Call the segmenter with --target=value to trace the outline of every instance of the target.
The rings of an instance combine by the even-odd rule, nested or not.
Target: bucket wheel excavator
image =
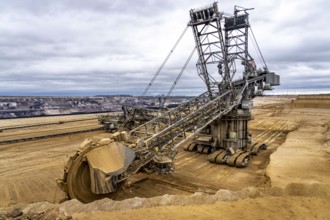
[[[269,70],[264,62],[264,69],[257,69],[255,62],[248,51],[248,40],[250,28],[248,9],[235,6],[234,14],[228,15],[219,11],[217,2],[204,7],[190,10],[190,19],[188,26],[192,27],[199,59],[196,65],[198,74],[206,84],[207,91],[196,97],[170,110],[158,113],[128,132],[119,130],[98,141],[87,139],[82,143],[77,153],[70,158],[65,166],[63,179],[57,180],[58,185],[66,194],[68,198],[77,199],[85,203],[106,197],[113,198],[118,192],[125,180],[135,173],[145,171],[149,173],[154,172],[161,174],[173,173],[177,147],[186,142],[185,151],[196,151],[209,154],[209,162],[239,167],[245,167],[251,158],[261,150],[267,148],[265,144],[252,143],[247,126],[251,116],[252,99],[257,95],[279,84],[279,76]],[[242,73],[239,77],[235,74],[238,70]],[[131,117],[127,117],[126,124]],[[211,74],[214,69],[216,74]]]

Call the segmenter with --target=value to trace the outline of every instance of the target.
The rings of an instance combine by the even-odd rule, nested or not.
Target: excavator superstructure
[[[123,183],[133,174],[143,171],[150,173],[168,174],[174,171],[174,163],[178,147],[186,143],[185,150],[192,151],[196,150],[202,153],[209,153],[209,162],[239,167],[246,167],[248,162],[258,151],[267,147],[265,144],[252,143],[251,136],[248,131],[248,122],[251,118],[252,98],[273,86],[279,85],[279,76],[268,70],[267,66],[262,69],[257,69],[254,60],[248,52],[248,32],[250,28],[248,9],[235,6],[234,15],[227,15],[219,11],[217,2],[204,7],[190,10],[190,19],[188,26],[192,27],[199,59],[196,63],[198,74],[206,84],[207,91],[185,103],[167,111],[159,112],[145,122],[135,126],[128,132],[122,129],[118,129],[107,138],[97,141],[88,139],[83,142],[76,154],[69,159],[65,167],[63,179],[58,180],[58,185],[66,194],[68,198],[74,198],[84,202],[89,202],[106,197],[110,198],[115,196]],[[238,71],[243,73],[239,76],[235,75]],[[124,123],[128,123],[130,116]],[[242,66],[238,67],[238,61]]]

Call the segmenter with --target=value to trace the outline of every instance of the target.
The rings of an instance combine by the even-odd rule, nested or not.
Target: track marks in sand
[[[56,187],[56,178],[62,177],[64,165],[67,159],[67,155],[75,152],[80,144],[86,137],[94,136],[103,132],[99,131],[97,132],[92,132],[53,138],[5,145],[1,145],[0,150],[0,206],[6,206],[10,204],[21,203],[27,203],[40,201],[57,202],[64,198],[64,194]]]

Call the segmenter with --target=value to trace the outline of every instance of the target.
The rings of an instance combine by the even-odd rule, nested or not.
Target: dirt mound
[[[263,188],[249,187],[238,191],[220,190],[213,195],[198,193],[189,196],[167,195],[150,198],[138,198],[138,197],[121,201],[115,201],[108,199],[99,200],[88,204],[83,204],[76,200],[72,200],[59,204],[51,204],[47,202],[42,202],[24,205],[25,204],[18,204],[13,207],[0,209],[0,218],[13,217],[12,212],[20,213],[21,211],[20,217],[34,217],[31,219],[69,219],[73,216],[87,218],[92,213],[132,211],[132,209],[145,209],[157,207],[161,209],[165,206],[176,207],[197,206],[205,206],[209,205],[214,206],[220,202],[229,204],[248,199],[252,201],[256,199],[262,199],[266,201],[271,200],[276,200],[276,198],[285,198],[287,199],[292,197],[315,198],[317,197],[321,202],[330,201],[330,184],[296,184],[292,183],[283,189],[274,187],[272,188]]]

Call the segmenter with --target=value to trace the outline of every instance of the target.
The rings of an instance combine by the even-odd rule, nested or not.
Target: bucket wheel
[[[113,198],[117,195],[121,188],[124,182],[112,183],[113,188],[114,190],[112,192],[103,194],[97,194],[91,191],[91,186],[90,167],[86,159],[86,155],[92,150],[99,148],[97,147],[89,147],[82,151],[78,151],[74,156],[70,157],[65,167],[63,179],[57,181],[58,186],[64,191],[69,199],[76,199],[84,203],[88,203],[97,200],[105,198]]]

